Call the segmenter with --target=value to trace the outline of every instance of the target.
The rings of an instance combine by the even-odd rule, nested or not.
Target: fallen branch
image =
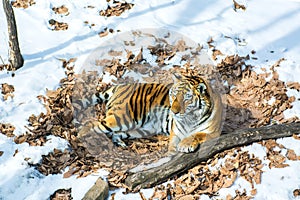
[[[134,171],[130,171],[126,179],[125,178],[125,183],[129,189],[135,192],[142,188],[152,187],[157,184],[161,183],[179,174],[184,172],[202,162],[207,160],[212,157],[216,154],[225,150],[235,147],[239,146],[246,145],[263,140],[274,139],[291,136],[294,134],[300,134],[300,123],[292,123],[290,124],[286,124],[276,125],[258,128],[237,130],[231,133],[226,134],[214,139],[207,142],[202,145],[200,149],[195,152],[186,154],[187,153],[181,153],[177,154],[168,161],[157,167],[152,168],[133,172]]]

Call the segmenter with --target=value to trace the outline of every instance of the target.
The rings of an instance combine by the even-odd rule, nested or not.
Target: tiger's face
[[[175,81],[174,85],[170,89],[169,93],[171,110],[174,114],[174,115],[179,117],[187,114],[192,113],[196,110],[200,112],[206,110],[210,107],[210,100],[209,89],[207,84],[201,77],[197,76],[191,76],[193,77],[179,75],[174,73],[176,83]]]

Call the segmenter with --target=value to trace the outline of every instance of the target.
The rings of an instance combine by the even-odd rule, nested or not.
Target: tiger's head
[[[183,117],[187,114],[198,112],[202,116],[206,114],[210,110],[211,104],[211,100],[210,96],[211,92],[211,89],[208,84],[204,79],[199,76],[186,76],[174,73],[173,78],[175,82],[173,86],[170,89],[169,93],[171,110],[175,116],[179,117]]]

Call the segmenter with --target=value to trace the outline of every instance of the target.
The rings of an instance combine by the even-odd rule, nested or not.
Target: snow
[[[216,0],[156,0],[150,1],[132,0],[135,6],[118,17],[101,17],[98,13],[107,6],[106,1],[80,0],[67,1],[43,0],[26,9],[14,9],[18,28],[20,47],[25,60],[24,66],[15,73],[15,77],[4,71],[0,72],[0,83],[7,83],[15,86],[14,98],[6,101],[0,100],[0,123],[11,122],[16,128],[15,134],[20,135],[26,131],[27,119],[32,114],[38,114],[46,111],[36,96],[45,94],[46,88],[51,89],[58,87],[59,80],[65,76],[59,58],[77,58],[75,71],[79,72],[94,49],[101,46],[105,42],[117,35],[134,29],[161,28],[176,31],[202,45],[207,49],[207,41],[212,37],[216,47],[223,53],[227,55],[235,54],[247,55],[254,49],[257,60],[252,59],[246,62],[255,66],[258,71],[262,68],[267,68],[281,58],[285,58],[280,67],[276,68],[282,81],[298,81],[300,74],[300,39],[300,1],[274,0],[249,1],[243,0],[237,1],[247,7],[246,11],[238,10],[234,12],[232,1]],[[37,162],[41,159],[41,155],[46,154],[54,148],[63,149],[67,147],[67,141],[51,136],[45,146],[39,147],[33,147],[26,144],[15,144],[13,140],[0,134],[0,150],[5,152],[0,158],[0,199],[46,199],[56,190],[62,188],[72,188],[72,195],[74,199],[80,199],[99,176],[106,176],[105,172],[78,179],[74,176],[64,179],[61,174],[45,176],[28,165],[24,158],[30,158],[30,162]],[[289,167],[281,169],[266,169],[262,176],[262,184],[256,185],[257,191],[256,199],[293,199],[292,190],[299,188],[300,176],[297,172],[300,167],[300,161],[288,161]],[[6,23],[0,23],[0,54],[4,61],[8,61],[8,51]],[[232,187],[220,190],[220,197],[224,197],[228,194],[234,194],[234,189],[251,189],[250,185],[239,177]],[[51,31],[47,23],[50,19],[66,22],[70,25],[68,31]],[[265,149],[258,144],[254,144],[244,148],[262,159],[267,166],[265,158]],[[291,138],[277,140],[289,148],[293,149],[300,156],[300,147],[299,142]],[[285,111],[285,117],[300,116],[300,101],[295,101],[292,109]],[[70,12],[68,16],[57,15],[51,10],[52,6],[60,6],[64,4],[68,7]],[[133,199],[140,198],[138,194],[121,194],[125,190],[120,189],[116,191],[115,199]],[[122,32],[112,34],[102,38],[97,35],[105,26]],[[287,95],[300,98],[299,92],[295,90],[289,90]],[[0,8],[0,20],[6,22],[1,3]],[[142,190],[146,197],[151,197],[152,189]],[[96,24],[92,28],[84,24],[84,20]],[[91,4],[95,8],[85,8]],[[13,156],[17,148],[19,153]]]

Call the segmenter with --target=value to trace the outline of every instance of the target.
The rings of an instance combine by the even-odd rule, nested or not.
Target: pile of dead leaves
[[[54,91],[47,91],[47,96],[40,96],[38,97],[45,106],[48,113],[42,113],[37,116],[33,115],[29,117],[28,133],[15,137],[15,143],[21,143],[26,142],[34,146],[40,146],[47,142],[47,136],[52,135],[67,139],[72,147],[71,150],[60,151],[55,149],[47,155],[42,157],[42,161],[40,163],[34,164],[40,172],[46,175],[51,174],[60,173],[68,166],[73,166],[69,169],[73,172],[68,174],[67,173],[66,177],[70,176],[76,172],[79,176],[86,176],[86,172],[92,173],[95,168],[95,158],[89,154],[77,139],[76,136],[78,127],[80,123],[75,123],[74,121],[75,112],[76,108],[72,105],[72,95],[73,91],[86,92],[86,90],[74,90],[75,80],[76,78],[73,71],[73,67],[67,66],[75,60],[65,61],[64,60],[63,65],[66,69],[66,77],[61,82],[61,87]],[[95,81],[94,79],[90,79],[91,77],[85,76],[85,80]],[[83,118],[87,117],[83,115],[77,115]]]
[[[101,10],[99,14],[102,16],[110,17],[113,16],[119,16],[124,12],[127,10],[130,10],[134,5],[135,4],[124,2],[116,1],[114,0],[112,4],[109,4],[106,10]]]
[[[288,109],[292,108],[292,103],[296,100],[294,96],[288,97],[286,93],[288,88],[287,84],[280,80],[279,81],[278,73],[274,70],[264,73],[258,74],[251,70],[245,70],[240,73],[242,77],[240,78],[238,82],[232,83],[235,87],[230,90],[229,94],[226,95],[227,103],[230,106],[236,108],[246,109],[250,110],[252,116],[255,120],[251,122],[251,127],[258,127],[272,123],[282,123],[295,122],[297,118],[288,119],[284,119],[283,112]]]
[[[86,121],[90,119],[101,119],[105,117],[105,105],[101,104],[84,108],[81,99],[89,99],[94,93],[105,90],[111,85],[102,83],[100,78],[94,72],[75,75],[73,71],[73,67],[70,67],[75,59],[70,60],[62,60],[65,68],[67,77],[61,80],[61,87],[53,91],[47,91],[47,96],[40,96],[38,97],[46,107],[47,113],[42,113],[37,116],[33,115],[29,117],[29,122],[28,133],[15,137],[15,143],[21,143],[26,142],[32,145],[44,145],[47,140],[47,136],[52,135],[60,137],[69,141],[71,148],[63,151],[55,149],[47,155],[42,156],[41,162],[33,165],[42,173],[46,175],[60,173],[68,166],[70,170],[63,175],[66,178],[74,174],[80,177],[86,176],[95,171],[101,167],[116,173],[125,173],[125,171],[142,163],[147,164],[159,159],[167,151],[168,137],[158,136],[151,138],[140,139],[135,141],[127,141],[128,149],[117,148],[106,135],[101,135],[93,133],[89,134],[80,141],[76,137],[79,128]],[[120,184],[111,180],[114,186]]]
[[[227,199],[251,199],[257,194],[256,185],[261,184],[261,176],[263,172],[263,167],[265,166],[260,159],[246,151],[242,151],[241,148],[235,148],[215,155],[212,159],[191,169],[185,174],[175,179],[174,182],[170,183],[166,186],[162,185],[156,186],[153,194],[150,199],[198,199],[202,193],[214,197],[221,188],[228,188],[233,184],[237,177],[241,177],[248,181],[252,188],[249,194],[245,191],[241,192],[237,190],[235,198],[228,194]],[[281,168],[289,166],[286,162],[286,160],[299,160],[300,158],[292,149],[289,149],[278,143],[274,140],[268,140],[259,143],[266,148],[266,159],[270,160],[269,168]],[[294,190],[294,196],[299,195],[298,190]],[[282,150],[286,150],[287,153],[284,155]],[[299,140],[299,136],[294,136],[294,138]]]
[[[256,192],[255,185],[261,182],[262,165],[261,160],[245,151],[241,151],[238,147],[237,149],[228,150],[216,155],[205,163],[199,165],[191,169],[185,174],[175,179],[173,183],[166,186],[161,185],[156,187],[151,199],[198,199],[202,193],[213,197],[222,188],[227,188],[232,185],[238,176],[242,177],[252,185],[252,190],[248,197],[243,191],[243,194],[236,190],[237,195],[244,196],[250,199]],[[218,164],[220,159],[224,160],[222,164]],[[232,196],[230,199],[234,199]]]
[[[30,6],[34,5],[35,3],[35,1],[33,0],[15,0],[17,1],[12,1],[12,6],[18,8],[23,8],[25,9],[29,7]]]
[[[59,22],[53,19],[50,19],[49,22],[50,25],[52,30],[57,31],[63,30],[67,30],[68,28],[68,24],[63,22]]]
[[[4,83],[2,84],[1,85],[1,93],[3,96],[3,100],[7,100],[9,97],[13,98],[14,96],[13,92],[15,91],[14,86],[12,85],[6,84],[8,83]]]
[[[208,65],[204,66],[198,63],[197,56],[201,54],[202,47],[191,47],[186,45],[185,41],[181,39],[171,44],[167,40],[171,35],[167,35],[162,38],[158,38],[150,34],[144,35],[138,32],[132,34],[137,38],[142,37],[147,37],[152,38],[157,42],[153,45],[139,46],[132,41],[124,41],[125,46],[130,46],[131,49],[139,48],[139,51],[135,53],[131,50],[121,51],[108,50],[106,59],[100,59],[95,61],[96,65],[104,67],[104,72],[116,77],[118,81],[112,80],[112,82],[116,84],[133,83],[137,81],[132,78],[124,75],[129,72],[134,72],[139,76],[143,76],[142,79],[146,82],[152,82],[168,84],[172,82],[172,73],[176,71],[185,74],[199,74],[209,79],[218,80],[218,71],[212,66]],[[186,62],[183,67],[175,65],[169,69],[165,69],[163,68],[169,65],[167,63],[176,56],[181,58],[181,62]],[[146,48],[150,53],[149,57],[145,57],[143,53]],[[154,61],[152,60],[155,59],[155,65],[149,64]],[[119,57],[125,57],[125,60]]]
[[[266,156],[269,161],[270,161],[269,166],[269,168],[282,168],[287,167],[290,165],[286,163],[285,164],[286,160],[297,161],[295,160],[300,160],[300,156],[296,155],[295,151],[292,149],[287,148],[284,146],[280,144],[279,144],[274,140],[267,140],[269,141],[264,141],[260,142],[260,144],[266,147]],[[286,150],[286,154],[284,156],[282,153],[283,150]],[[295,139],[298,139],[296,138],[298,137],[294,136]]]

